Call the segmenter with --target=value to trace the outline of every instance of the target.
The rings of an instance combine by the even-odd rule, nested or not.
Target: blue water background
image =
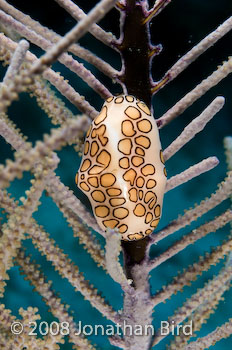
[[[223,138],[232,134],[231,126],[232,98],[232,80],[230,75],[198,101],[178,118],[161,131],[161,141],[164,149],[176,138],[186,125],[204,109],[216,96],[221,95],[226,98],[225,106],[200,134],[181,150],[167,164],[168,178],[209,156],[217,156],[221,163],[213,170],[168,193],[164,198],[163,215],[158,229],[163,227],[191,207],[215,191],[219,182],[226,176],[226,166],[223,145]],[[151,29],[153,44],[162,43],[164,47],[163,52],[153,61],[153,77],[158,80],[171,65],[183,54],[230,15],[232,8],[230,1],[192,1],[176,0],[156,19],[152,22]],[[68,256],[103,295],[116,310],[122,308],[122,290],[102,269],[97,267],[88,254],[72,235],[72,231],[52,200],[43,193],[40,207],[33,216],[45,229]],[[175,80],[153,98],[154,113],[156,118],[160,116],[186,93],[207,76],[231,54],[231,34],[228,34]],[[101,324],[106,326],[111,323],[104,318],[84,300],[80,293],[76,293],[66,280],[62,279],[49,262],[33,247],[29,238],[23,244],[36,261],[41,264],[44,273],[48,279],[53,281],[53,288],[59,293],[62,300],[69,305],[77,322],[81,320],[84,324]],[[200,255],[221,243],[229,234],[230,226],[226,225],[223,229],[209,235],[171,259],[152,272],[150,280],[152,293],[168,283],[177,273],[198,260]],[[40,296],[20,274],[18,266],[10,269],[5,296],[1,301],[17,316],[19,307],[37,306],[42,319],[50,324],[54,319]],[[13,103],[9,110],[9,115],[33,144],[53,127],[43,111],[38,107],[35,100],[24,93],[20,95],[20,100]],[[18,1],[10,1],[18,6],[23,6],[32,16],[62,34],[74,25],[74,20],[58,8],[52,1],[40,2],[40,6],[27,0],[20,5]],[[158,327],[161,320],[166,320],[183,301],[217,273],[223,265],[222,263],[212,268],[189,287],[184,288],[183,293],[179,293],[164,304],[158,306],[154,314],[154,326]],[[76,188],[74,181],[75,174],[79,166],[80,158],[69,145],[57,153],[61,159],[57,172],[64,184],[70,187],[74,192],[90,209],[88,201]],[[227,291],[216,312],[202,328],[200,335],[205,335],[230,318],[232,311],[231,303],[232,291]],[[226,201],[192,225],[159,243],[151,252],[152,257],[161,253],[178,238],[200,224],[223,212],[231,204]],[[90,88],[57,63],[54,68],[62,73],[80,94],[84,95],[99,110],[103,102]],[[82,45],[91,49],[120,70],[120,61],[118,55],[87,34],[81,41]],[[30,185],[31,174],[26,172],[21,180],[16,179],[8,189],[17,200],[23,195]],[[8,158],[13,158],[12,148],[1,139],[0,144],[1,149],[0,156],[2,164]],[[113,84],[94,68],[87,64],[101,81],[105,82],[113,93],[120,93],[120,88]],[[102,21],[105,28],[116,32],[117,13],[115,10],[108,20]],[[105,336],[91,337],[100,349],[109,349],[109,343]],[[227,350],[232,344],[231,337],[216,344],[214,350]],[[95,1],[82,1],[78,3],[86,10],[94,5]],[[77,110],[65,100],[66,105],[76,114]],[[156,350],[163,350],[166,342],[161,342]],[[71,344],[64,344],[61,349],[71,349]],[[32,50],[39,55],[41,52],[32,45]],[[7,217],[2,213],[4,223]],[[104,241],[99,238],[103,246]]]

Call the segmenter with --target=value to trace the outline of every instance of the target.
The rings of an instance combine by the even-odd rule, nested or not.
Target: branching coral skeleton
[[[153,82],[149,72],[151,59],[160,52],[161,47],[150,44],[150,22],[172,1],[168,0],[157,0],[150,10],[146,0],[136,1],[101,0],[87,15],[70,0],[54,0],[79,22],[63,37],[45,27],[4,0],[0,0],[0,20],[7,33],[0,33],[0,59],[8,68],[0,86],[0,134],[15,150],[14,161],[8,160],[5,166],[0,165],[0,204],[8,216],[1,228],[0,247],[0,294],[4,296],[9,269],[15,264],[40,294],[52,313],[59,321],[69,323],[70,333],[66,336],[73,349],[96,349],[90,340],[83,334],[76,335],[78,328],[67,306],[60,299],[38,264],[32,261],[23,248],[23,241],[30,238],[33,244],[68,282],[107,319],[123,328],[124,323],[132,327],[151,325],[153,309],[194,281],[204,272],[227,256],[227,262],[215,276],[183,303],[168,320],[176,326],[192,319],[196,333],[215,310],[224,293],[230,286],[232,273],[232,240],[231,235],[219,245],[180,273],[170,282],[152,295],[150,290],[149,273],[163,263],[203,237],[222,228],[232,220],[232,209],[227,209],[216,217],[192,229],[157,257],[150,259],[150,249],[160,241],[186,227],[232,196],[232,142],[230,137],[224,139],[229,172],[214,193],[158,231],[145,239],[142,256],[137,260],[140,242],[134,246],[136,252],[129,256],[125,245],[121,244],[121,236],[117,229],[108,229],[104,233],[90,213],[69,188],[61,182],[55,171],[60,160],[56,152],[66,145],[73,145],[77,153],[82,150],[82,139],[91,122],[98,114],[97,110],[66,81],[63,76],[50,67],[57,60],[78,75],[93,90],[104,99],[112,95],[109,89],[89,70],[71,54],[81,58],[121,85],[124,92],[130,94],[136,90],[136,97],[142,98],[143,92],[147,91],[146,99],[151,105],[151,97],[176,77],[205,51],[232,29],[231,17],[206,37],[173,65],[159,82]],[[121,286],[123,293],[123,310],[115,310],[85,278],[79,269],[32,216],[40,204],[40,199],[44,190],[54,200],[73,232],[98,266],[103,268],[115,282]],[[0,305],[0,349],[58,349],[64,342],[64,335],[47,335],[42,338],[27,336],[30,330],[29,321],[40,319],[37,308],[19,309],[20,321],[5,306]],[[8,108],[22,91],[36,97],[38,104],[46,113],[53,124],[60,126],[54,129],[33,147],[8,116]],[[224,63],[186,95],[156,121],[159,128],[163,127],[181,114],[205,93],[232,72],[232,57]],[[223,106],[226,100],[218,95],[203,112],[189,123],[180,134],[163,152],[164,160],[167,161],[201,131]],[[130,66],[125,52],[130,46],[130,30],[134,31],[134,26],[136,31],[144,36],[145,46],[134,51],[145,48],[149,51],[144,52],[144,88],[133,87],[129,75]],[[232,334],[232,324],[231,319],[210,333],[194,341],[182,333],[171,341],[168,349],[205,349]],[[155,334],[112,335],[109,340],[112,345],[127,350],[152,349],[165,337],[159,329]],[[121,52],[122,68],[120,72],[88,50],[77,43],[88,32],[111,49]],[[219,162],[216,157],[212,156],[167,179],[166,192],[167,192],[214,168]],[[15,178],[21,178],[24,171],[30,171],[33,175],[31,186],[20,203],[14,200],[6,189]],[[96,24],[114,7],[119,11],[121,18],[121,35],[119,39]],[[50,87],[49,83],[84,114],[74,115]],[[10,332],[10,324],[16,321],[25,324],[24,332],[16,336]],[[39,58],[30,52],[29,41],[46,52]],[[12,31],[25,38],[17,42],[6,35]],[[105,239],[104,250],[92,230]],[[137,17],[134,24],[125,25],[135,13]],[[124,268],[120,261],[120,252],[124,253]],[[131,64],[131,69],[137,70],[136,62]]]

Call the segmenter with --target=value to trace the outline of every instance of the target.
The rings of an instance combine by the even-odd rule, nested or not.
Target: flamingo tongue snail
[[[123,240],[128,241],[140,240],[150,234],[158,225],[161,214],[163,197],[166,183],[166,174],[157,125],[148,107],[141,101],[130,95],[121,95],[116,97],[111,97],[106,100],[100,113],[91,124],[86,136],[83,158],[79,169],[76,175],[76,184],[88,197],[91,203],[95,217],[100,227],[105,231],[107,227],[118,228]]]

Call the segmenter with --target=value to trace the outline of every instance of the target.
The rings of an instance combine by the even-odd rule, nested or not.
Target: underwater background
[[[168,161],[166,165],[169,178],[174,175],[210,156],[217,156],[220,162],[216,168],[169,192],[164,198],[163,213],[158,229],[163,227],[180,214],[215,191],[218,183],[222,181],[227,172],[223,144],[223,138],[232,134],[232,76],[230,75],[212,89],[179,117],[161,130],[160,136],[163,150],[169,145],[192,119],[199,115],[216,96],[224,96],[226,100],[225,105],[204,130]],[[173,0],[159,16],[151,22],[151,38],[153,44],[163,44],[163,52],[153,60],[152,72],[154,80],[159,80],[167,70],[185,53],[232,14],[232,2],[228,0]],[[73,238],[72,231],[52,200],[44,193],[38,210],[33,216],[49,233],[56,242],[80,269],[86,278],[97,287],[116,310],[122,307],[122,290],[102,269],[97,267],[88,254],[78,242],[78,238]],[[184,95],[214,71],[232,52],[232,34],[229,33],[192,64],[172,82],[154,96],[153,100],[154,116],[158,118],[171,107]],[[30,239],[23,242],[27,250],[42,267],[47,279],[53,281],[53,287],[60,295],[62,301],[68,303],[77,323],[80,319],[83,324],[98,324],[107,325],[112,323],[101,316],[67,281],[62,279],[49,262],[34,249]],[[151,288],[153,293],[169,282],[177,273],[191,264],[212,247],[217,246],[229,233],[231,226],[227,225],[222,229],[209,235],[186,249],[157,268],[151,275]],[[19,101],[13,102],[9,109],[9,116],[18,126],[33,144],[54,127],[43,111],[38,107],[34,98],[30,98],[28,94],[22,93]],[[5,304],[17,317],[19,307],[37,306],[42,320],[49,323],[55,320],[41,298],[19,272],[19,267],[10,269],[5,296],[0,302]],[[64,34],[75,25],[75,20],[52,0],[41,1],[15,0],[10,3],[60,34]],[[159,328],[160,321],[167,319],[181,303],[199,288],[222,268],[222,263],[213,267],[189,287],[185,287],[183,293],[179,293],[163,304],[158,305],[154,314],[154,326]],[[70,145],[57,153],[61,160],[56,173],[60,176],[63,183],[71,188],[91,211],[88,200],[75,186],[74,178],[81,159]],[[221,301],[218,308],[198,334],[205,335],[232,317],[232,290],[225,293],[225,300]],[[150,252],[153,257],[160,254],[176,240],[191,229],[223,212],[231,204],[227,200],[192,225],[158,243]],[[71,72],[59,64],[55,64],[54,69],[60,72],[80,94],[84,96],[99,111],[103,102],[90,88]],[[117,69],[121,67],[120,56],[88,34],[79,43],[94,52]],[[31,176],[29,172],[25,172],[23,178],[12,183],[8,191],[17,199],[29,188]],[[119,35],[119,13],[115,9],[100,22],[105,29]],[[114,84],[88,63],[85,65],[115,94],[122,92],[119,85]],[[13,150],[0,138],[0,159],[3,164],[7,158],[13,158]],[[113,348],[105,337],[99,336],[89,337],[103,350]],[[214,350],[228,350],[232,344],[231,337],[216,343]],[[87,13],[97,1],[76,0],[76,3]],[[157,350],[165,350],[165,342],[170,341],[170,336],[156,347]],[[39,56],[43,51],[31,44],[31,50]],[[75,114],[79,112],[66,100],[66,104]],[[61,349],[71,349],[71,344],[61,345]],[[3,78],[6,68],[2,68],[0,73]],[[2,212],[3,222],[7,219]],[[103,246],[104,241],[99,237]]]

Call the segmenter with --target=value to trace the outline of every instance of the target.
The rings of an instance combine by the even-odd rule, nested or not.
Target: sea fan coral
[[[0,58],[3,63],[2,78],[0,89],[0,126],[2,163],[8,158],[5,164],[0,166],[1,235],[0,240],[0,293],[3,301],[0,307],[0,349],[107,349],[116,347],[129,350],[146,349],[164,349],[166,343],[169,349],[206,349],[212,345],[217,349],[228,349],[232,331],[230,296],[232,243],[229,224],[232,217],[230,198],[232,190],[231,161],[232,148],[230,136],[224,139],[226,158],[223,152],[223,139],[228,132],[231,102],[222,96],[229,97],[231,65],[229,33],[232,26],[231,7],[226,0],[203,3],[163,0],[150,3],[146,0],[123,0],[82,1],[58,0],[37,3],[0,0]],[[87,198],[76,188],[74,178],[80,164],[86,132],[106,99],[121,94],[132,95],[147,104],[153,111],[160,134],[168,177],[164,199],[162,218],[157,229],[146,237],[133,242],[121,241],[120,224],[105,230],[99,226],[93,215]]]

